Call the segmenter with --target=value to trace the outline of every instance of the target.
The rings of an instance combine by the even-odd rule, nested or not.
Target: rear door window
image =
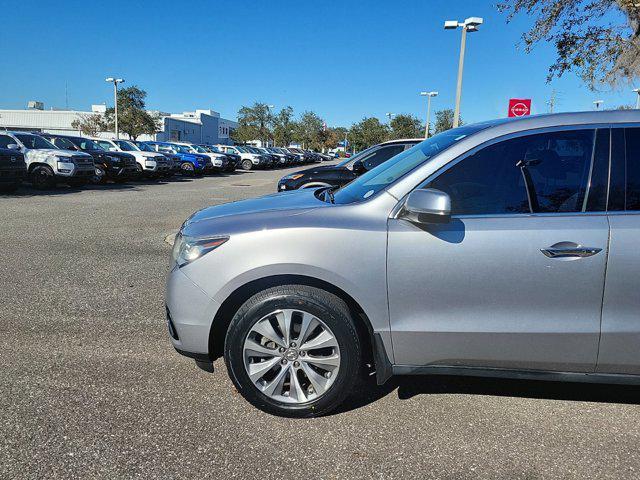
[[[611,155],[612,156],[609,204],[608,211],[640,211],[640,127],[631,127],[627,128],[612,128]]]

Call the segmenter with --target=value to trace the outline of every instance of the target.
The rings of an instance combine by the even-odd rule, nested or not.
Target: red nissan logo
[[[528,114],[529,110],[529,108],[523,103],[519,102],[519,103],[514,104],[511,109],[512,114],[517,117],[523,116]]]

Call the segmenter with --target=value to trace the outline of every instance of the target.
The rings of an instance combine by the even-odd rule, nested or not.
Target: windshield
[[[115,142],[118,145],[122,151],[140,151],[140,149],[135,145],[129,142],[123,140],[119,140]]]
[[[172,144],[172,147],[176,149],[178,152],[183,153],[191,153],[191,152],[188,147],[182,145]]]
[[[363,158],[378,147],[378,144],[368,148],[353,155],[349,158],[347,158],[335,166],[343,167],[351,169],[353,163],[359,159]]]
[[[58,148],[45,139],[41,137],[36,135],[26,134],[15,134],[16,138],[28,149],[56,149]]]
[[[151,152],[155,152],[155,151],[151,146],[144,143],[140,143],[136,145],[138,146],[138,148],[142,151]]]
[[[71,150],[77,150],[77,148],[75,144],[68,139],[66,138],[60,137],[56,137],[53,139],[46,139],[53,143],[57,147],[62,149]]]
[[[239,152],[243,153],[247,153],[246,147],[235,146],[237,147],[235,147]]]
[[[200,153],[207,153],[207,150],[201,146],[193,145],[190,147],[197,152]]]
[[[69,140],[82,150],[105,150],[95,142],[91,140],[83,138],[72,138]]]
[[[334,202],[338,204],[356,203],[371,197],[409,172],[464,138],[490,126],[484,123],[452,129],[438,134],[395,156],[364,174],[342,188],[334,192],[333,197]]]

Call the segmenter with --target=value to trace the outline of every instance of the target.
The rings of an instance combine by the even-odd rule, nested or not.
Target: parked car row
[[[0,135],[0,190],[13,192],[27,179],[35,188],[51,188],[57,183],[65,183],[75,186],[91,183],[102,184],[108,181],[121,182],[143,178],[166,178],[176,174],[199,176],[210,173],[290,166],[326,160],[330,157],[295,148],[260,148],[248,146],[201,145],[178,142],[137,141],[118,139],[92,138],[70,135],[13,131],[2,131]]]

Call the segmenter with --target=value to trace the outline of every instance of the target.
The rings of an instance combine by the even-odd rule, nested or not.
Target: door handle
[[[549,258],[569,258],[567,257],[583,258],[592,256],[602,251],[602,248],[594,247],[586,247],[570,242],[562,242],[540,250],[542,253]]]

